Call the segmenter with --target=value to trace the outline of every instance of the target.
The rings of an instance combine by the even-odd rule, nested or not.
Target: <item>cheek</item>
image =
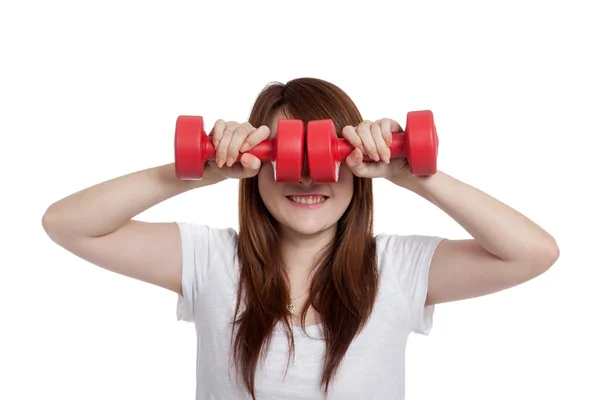
[[[348,190],[352,191],[353,190],[354,182],[354,175],[350,169],[344,164],[343,163],[340,167],[338,183],[348,188]]]
[[[281,200],[281,190],[277,184],[274,179],[272,166],[268,165],[264,165],[259,172],[258,177],[258,183],[259,193],[263,201],[267,207],[271,211],[272,211],[270,206],[276,202]]]
[[[354,189],[354,175],[347,166],[343,165],[340,168],[340,169],[338,182],[334,184],[333,189],[338,199],[346,204],[349,204],[352,198]]]

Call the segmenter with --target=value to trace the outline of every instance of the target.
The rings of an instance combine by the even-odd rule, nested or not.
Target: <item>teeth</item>
[[[289,198],[293,201],[297,203],[304,204],[317,204],[322,202],[326,200],[326,196],[289,196]]]

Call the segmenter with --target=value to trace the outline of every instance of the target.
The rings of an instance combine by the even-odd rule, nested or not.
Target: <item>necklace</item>
[[[299,296],[298,296],[294,298],[290,298],[289,302],[286,308],[290,313],[294,314],[296,309],[295,305],[292,303],[296,300],[305,295],[308,292],[308,288],[306,291]]]

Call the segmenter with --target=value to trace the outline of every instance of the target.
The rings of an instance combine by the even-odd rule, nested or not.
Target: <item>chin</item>
[[[280,224],[288,230],[296,234],[304,236],[317,236],[328,232],[335,228],[336,223],[325,224],[321,221],[320,223],[311,223],[308,221],[285,221]]]
[[[290,234],[311,237],[318,236],[322,234],[329,235],[337,229],[337,223],[347,207],[350,200],[346,202],[341,202],[337,199],[328,198],[323,201],[310,203],[310,199],[302,199],[302,203],[295,202],[288,196],[283,196],[279,198],[275,197],[267,197],[265,204],[270,213],[278,222],[283,230]],[[311,198],[316,196],[310,195]]]

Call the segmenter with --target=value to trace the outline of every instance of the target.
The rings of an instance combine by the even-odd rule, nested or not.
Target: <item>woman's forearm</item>
[[[442,172],[438,171],[435,175],[424,177],[403,177],[399,179],[390,178],[391,181],[423,197],[441,209],[465,229],[485,250],[503,260],[508,261],[520,261],[528,263],[538,263],[542,262],[553,263],[558,256],[558,247],[553,237],[547,232],[524,215],[482,191]]]
[[[50,205],[43,217],[44,228],[50,232],[66,233],[70,236],[100,237],[115,231],[137,215],[157,204],[177,195],[192,189],[216,183],[224,178],[211,173],[207,170],[203,179],[198,181],[188,181],[176,179],[174,163],[172,163],[135,172],[106,181],[87,188],[70,195]]]

